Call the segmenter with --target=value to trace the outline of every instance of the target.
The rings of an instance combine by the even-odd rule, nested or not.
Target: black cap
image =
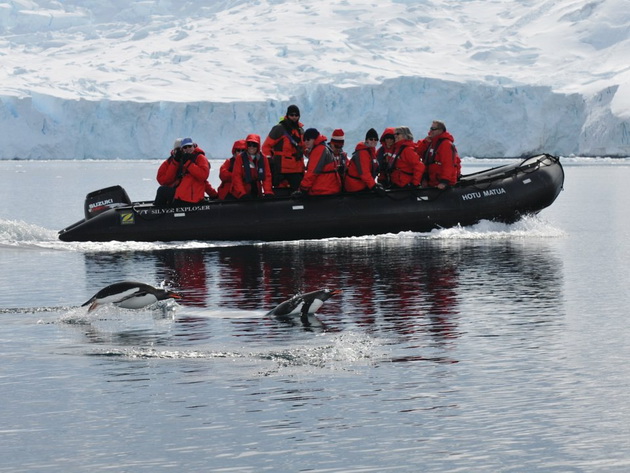
[[[288,116],[292,114],[296,114],[299,116],[300,116],[300,112],[299,108],[295,105],[289,105],[287,109],[286,115]]]
[[[310,128],[305,131],[304,136],[304,140],[317,139],[320,135],[319,131],[314,128]]]
[[[378,140],[379,138],[377,131],[374,129],[372,128],[367,131],[365,138],[366,141],[372,138]]]

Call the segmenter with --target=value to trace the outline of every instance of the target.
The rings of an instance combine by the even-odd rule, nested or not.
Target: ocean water
[[[470,228],[300,242],[62,243],[55,232],[81,218],[85,193],[115,184],[123,185],[133,200],[152,199],[158,161],[1,161],[0,170],[0,472],[472,472],[625,472],[630,470],[630,323],[630,221],[628,217],[630,160],[565,158],[565,189],[549,209],[509,226],[486,221]],[[105,307],[88,314],[82,304],[103,286],[125,279],[172,286],[184,294],[182,301],[136,311]],[[295,293],[324,287],[344,290],[327,302],[307,327],[268,318],[266,312]],[[503,162],[466,159],[464,173]],[[219,162],[212,162],[211,180],[216,184]]]

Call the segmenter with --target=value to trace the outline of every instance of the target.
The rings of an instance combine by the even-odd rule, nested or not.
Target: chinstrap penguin
[[[181,295],[171,291],[156,288],[150,285],[142,283],[130,281],[123,281],[107,286],[99,291],[81,306],[89,306],[88,312],[93,310],[102,305],[110,303],[118,307],[128,309],[139,309],[154,304],[159,301],[169,299],[181,299]]]

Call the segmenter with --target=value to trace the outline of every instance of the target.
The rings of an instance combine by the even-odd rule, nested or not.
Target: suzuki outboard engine
[[[114,208],[132,204],[125,190],[119,185],[110,187],[91,192],[86,196],[84,205],[85,219],[87,220],[107,210]]]

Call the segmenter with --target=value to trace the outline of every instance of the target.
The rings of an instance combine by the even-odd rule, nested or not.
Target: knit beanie
[[[289,105],[287,109],[286,115],[288,116],[292,114],[296,114],[299,116],[300,116],[300,112],[299,108],[295,105]]]
[[[319,131],[317,129],[313,128],[308,128],[304,133],[304,140],[317,139],[320,135]]]
[[[379,138],[377,131],[373,128],[370,128],[367,132],[365,138],[366,141],[370,139],[374,139],[378,140]]]
[[[345,142],[345,137],[344,132],[342,129],[335,129],[332,133],[331,141]]]

